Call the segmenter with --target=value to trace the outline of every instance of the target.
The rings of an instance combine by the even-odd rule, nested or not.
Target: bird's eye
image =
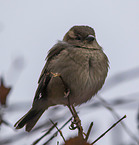
[[[92,35],[88,35],[86,38],[86,40],[90,42],[94,40],[95,38],[96,37]]]
[[[77,35],[76,40],[81,40],[81,38],[82,37],[78,36]]]

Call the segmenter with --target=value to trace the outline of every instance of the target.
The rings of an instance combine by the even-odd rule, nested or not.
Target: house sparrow
[[[102,87],[105,81],[107,74],[109,66],[109,62],[107,57],[104,53],[101,46],[97,42],[94,29],[88,26],[73,26],[65,35],[62,42],[61,40],[50,49],[48,54],[46,63],[41,73],[38,83],[38,85],[32,107],[15,125],[16,129],[19,129],[26,125],[26,131],[30,131],[44,112],[48,107],[60,104],[66,105],[70,104],[76,106],[81,104],[91,99]]]

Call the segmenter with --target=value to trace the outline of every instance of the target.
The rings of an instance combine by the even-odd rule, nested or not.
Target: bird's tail
[[[45,110],[35,110],[32,108],[19,120],[18,120],[14,126],[17,128],[15,129],[19,129],[25,126],[26,126],[26,131],[29,131],[27,132],[32,131],[30,130],[34,127],[38,120],[41,116]]]

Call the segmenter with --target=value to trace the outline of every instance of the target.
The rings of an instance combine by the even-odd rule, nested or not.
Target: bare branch
[[[125,116],[127,115],[124,116],[119,120],[115,123],[106,131],[94,141],[91,143],[92,145],[102,138],[106,133],[107,133],[113,128],[120,122],[127,117]]]
[[[51,120],[50,119],[51,122],[55,127],[60,134],[64,141],[65,143],[65,139],[63,135],[61,130],[59,129],[58,128],[56,124]]]
[[[89,137],[93,124],[93,123],[92,121],[89,127],[88,132],[87,132],[85,140],[87,141]]]

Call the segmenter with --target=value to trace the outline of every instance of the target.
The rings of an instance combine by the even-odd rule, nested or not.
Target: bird
[[[25,126],[27,132],[30,132],[37,122],[41,116],[50,106],[61,105],[68,106],[69,104],[76,106],[80,105],[86,102],[92,98],[102,87],[106,79],[109,67],[109,62],[108,58],[104,52],[102,47],[97,43],[95,31],[92,27],[85,25],[76,25],[69,29],[69,30],[64,36],[62,41],[59,41],[50,49],[46,58],[46,62],[40,76],[38,81],[38,85],[33,102],[31,109],[20,119],[19,119],[15,125],[14,125],[17,130]]]

